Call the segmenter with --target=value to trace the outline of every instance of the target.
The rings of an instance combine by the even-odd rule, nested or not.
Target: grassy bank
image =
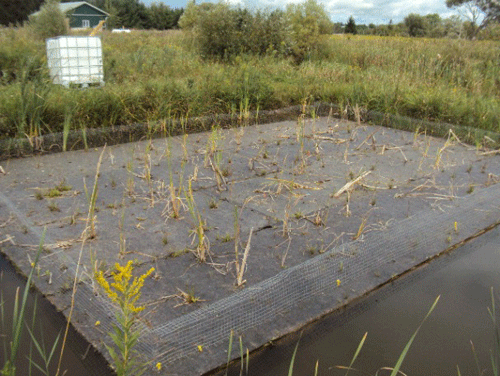
[[[69,89],[51,84],[47,73],[44,42],[32,39],[26,29],[0,29],[0,66],[2,73],[0,80],[0,138],[24,137],[63,131],[65,122],[70,129],[96,128],[223,113],[236,113],[242,110],[263,110],[316,101],[332,102],[342,107],[359,105],[366,109],[423,119],[440,121],[500,132],[500,42],[388,37],[334,35],[326,38],[318,52],[298,66],[285,58],[274,57],[271,50],[267,56],[238,56],[225,63],[203,60],[199,55],[192,39],[181,31],[156,32],[138,31],[128,35],[106,33],[102,35],[106,87],[81,90]]]

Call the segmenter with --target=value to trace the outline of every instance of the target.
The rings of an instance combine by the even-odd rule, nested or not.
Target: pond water
[[[36,313],[33,327],[35,336],[40,344],[44,343],[49,354],[56,338],[60,332],[60,338],[49,369],[49,375],[55,375],[65,328],[65,318],[61,313],[56,311],[54,307],[37,292],[33,291],[29,295],[27,307],[26,322],[31,329],[33,321],[33,312],[36,299]],[[60,375],[79,376],[109,376],[113,374],[109,369],[103,357],[95,352],[88,344],[75,330],[71,328],[63,355]],[[12,265],[0,256],[0,290],[3,314],[3,323],[0,317],[0,370],[5,362],[5,355],[4,350],[11,340],[12,326],[12,315],[16,291],[19,287],[19,294],[21,299],[26,281],[16,273]],[[16,365],[16,375],[30,375],[35,376],[44,374],[32,365],[30,374],[28,358],[30,354],[30,347],[31,339],[28,331],[24,328],[24,335],[21,340]],[[33,346],[31,359],[40,365],[44,363],[37,355],[36,350]]]
[[[491,286],[495,289],[496,302],[500,307],[500,230],[495,228],[482,236],[385,286],[373,293],[352,303],[347,307],[331,314],[305,328],[302,332],[291,335],[258,352],[250,357],[248,375],[270,376],[287,375],[294,348],[300,339],[293,375],[297,376],[314,375],[315,363],[319,362],[318,375],[345,375],[346,371],[336,366],[348,366],[364,334],[368,333],[365,343],[354,365],[358,372],[351,371],[348,375],[373,375],[382,367],[393,367],[406,344],[421,322],[439,294],[440,299],[435,309],[423,325],[411,347],[401,369],[407,375],[416,376],[445,375],[458,375],[457,366],[462,375],[493,375],[488,354],[494,347],[494,328],[487,308],[491,306]],[[229,371],[229,375],[240,375],[239,364]],[[472,342],[479,361],[479,371],[474,358]],[[390,372],[382,371],[377,374],[389,376]]]

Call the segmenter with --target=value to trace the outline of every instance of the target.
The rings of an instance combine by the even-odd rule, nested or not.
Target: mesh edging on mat
[[[500,222],[500,186],[493,185],[465,198],[452,200],[446,212],[426,212],[399,222],[385,231],[368,234],[363,240],[337,246],[325,253],[281,272],[275,276],[207,306],[166,323],[152,330],[141,338],[141,348],[157,361],[175,366],[175,362],[182,358],[191,356],[197,352],[195,344],[202,344],[206,348],[229,341],[231,331],[241,335],[263,327],[277,317],[291,317],[301,302],[317,298],[320,293],[329,292],[328,298],[338,296],[344,287],[357,285],[358,296],[389,280],[396,274],[401,274],[428,259]],[[323,305],[321,312],[311,312],[310,321],[345,304],[333,298]],[[273,324],[273,333],[285,334],[290,327],[290,321],[283,319],[281,327],[278,321]],[[370,278],[377,269],[390,269],[392,274],[384,276],[385,280]],[[220,363],[215,365],[225,364],[225,359],[219,359]],[[308,323],[303,321],[299,326]],[[272,333],[267,331],[267,337]]]

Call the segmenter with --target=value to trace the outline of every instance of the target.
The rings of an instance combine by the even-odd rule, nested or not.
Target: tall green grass
[[[197,116],[236,112],[244,103],[246,111],[265,110],[300,104],[307,98],[353,106],[357,104],[365,109],[475,127],[500,132],[500,42],[365,36],[331,36],[321,41],[322,45],[299,66],[290,59],[275,56],[271,53],[262,56],[239,55],[224,62],[203,59],[197,51],[195,42],[183,31],[156,32],[140,30],[129,35],[102,33],[106,86],[82,90],[68,89],[50,84],[45,64],[44,45],[27,39],[25,29],[0,29],[0,87],[0,138],[24,137],[53,132],[63,132],[66,119],[70,116],[74,130],[161,121]],[[20,46],[18,54],[13,46]]]
[[[3,343],[4,359],[4,363],[0,371],[1,376],[16,376],[16,362],[18,358],[18,352],[21,346],[21,339],[25,324],[25,319],[28,297],[34,273],[36,269],[43,247],[45,237],[46,229],[44,229],[34,261],[21,297],[19,295],[19,291],[16,291],[12,316],[12,324],[8,326],[12,328],[10,343]],[[38,354],[44,357],[44,362],[47,367],[52,357],[55,345],[49,355],[44,352]],[[1,298],[0,311],[2,328],[7,325],[4,321],[4,302]],[[37,349],[44,349],[44,346],[42,346],[32,337]]]

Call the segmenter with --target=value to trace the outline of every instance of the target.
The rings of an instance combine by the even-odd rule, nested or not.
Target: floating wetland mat
[[[71,304],[72,287],[81,254],[73,324],[97,349],[107,355],[104,344],[112,345],[108,334],[113,322],[113,307],[93,280],[94,267],[109,273],[116,264],[133,260],[135,276],[155,267],[152,277],[146,279],[140,304],[145,305],[138,352],[152,366],[161,361],[163,375],[200,375],[226,363],[230,337],[241,338],[244,349],[253,350],[308,323],[447,250],[500,223],[500,155],[463,144],[451,131],[448,138],[435,138],[421,134],[324,117],[282,122],[143,141],[94,149],[2,161],[0,172],[0,250],[24,273],[28,273],[44,228],[48,230],[35,284],[59,310],[68,315]],[[93,190],[99,158],[98,191],[94,215],[95,237],[82,241],[89,219],[89,196]],[[239,344],[234,346],[232,357],[239,357]],[[199,259],[204,249],[205,261]]]

